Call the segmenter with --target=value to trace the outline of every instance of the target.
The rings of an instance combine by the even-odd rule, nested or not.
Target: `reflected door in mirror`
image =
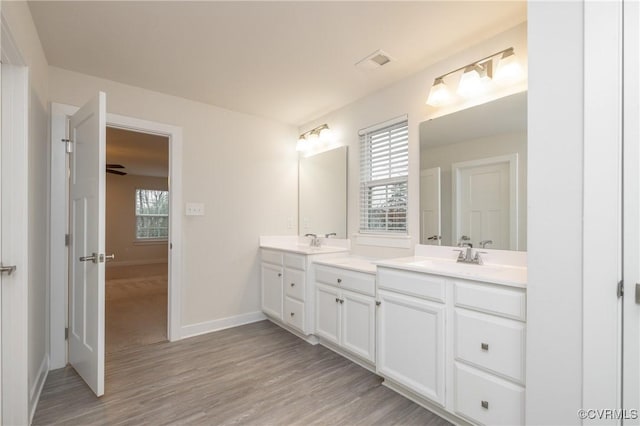
[[[421,192],[420,199],[422,238],[423,244],[434,245],[441,245],[441,190],[441,171],[439,166],[421,171],[421,177],[420,188]]]

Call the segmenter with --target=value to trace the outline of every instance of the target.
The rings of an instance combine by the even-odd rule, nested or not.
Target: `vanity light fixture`
[[[441,106],[453,100],[453,95],[449,92],[444,78],[460,71],[464,71],[458,85],[457,92],[460,96],[469,97],[482,93],[492,79],[497,80],[507,81],[507,79],[511,81],[519,76],[521,70],[516,58],[513,47],[510,47],[444,74],[435,79],[430,91],[426,104],[433,106]],[[493,73],[493,61],[498,55],[502,55],[499,61],[496,72],[495,79]]]
[[[296,146],[296,150],[301,152],[305,152],[310,150],[319,144],[327,144],[333,142],[333,134],[331,130],[327,124],[323,124],[315,128],[300,135]]]

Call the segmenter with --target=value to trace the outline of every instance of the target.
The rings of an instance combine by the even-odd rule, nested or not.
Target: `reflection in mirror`
[[[420,198],[421,244],[455,246],[468,237],[473,247],[526,251],[526,243],[527,93],[523,92],[420,123]]]
[[[310,233],[320,236],[331,233],[336,233],[336,238],[346,238],[347,232],[347,147],[343,146],[308,157],[300,158],[299,163],[299,235]]]

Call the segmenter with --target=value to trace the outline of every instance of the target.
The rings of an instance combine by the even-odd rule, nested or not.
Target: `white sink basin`
[[[504,269],[504,268],[483,265],[469,264],[454,261],[438,260],[423,260],[409,263],[410,265],[432,269],[432,270],[459,274],[472,276],[473,275],[483,275],[496,273]]]

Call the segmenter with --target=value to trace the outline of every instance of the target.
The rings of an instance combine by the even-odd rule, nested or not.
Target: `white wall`
[[[391,249],[383,247],[368,247],[360,245],[357,238],[352,241],[353,251],[358,254],[384,257],[405,256],[413,252],[413,245],[419,242],[419,168],[419,123],[425,120],[493,99],[526,90],[526,77],[519,83],[496,92],[489,93],[486,97],[462,104],[457,104],[441,108],[433,108],[425,104],[430,87],[436,77],[501,50],[512,46],[526,74],[527,66],[527,28],[525,22],[511,29],[458,53],[418,73],[349,105],[301,126],[300,131],[307,131],[320,124],[327,123],[335,133],[339,143],[349,146],[348,171],[348,235],[351,237],[358,232],[359,224],[359,151],[358,130],[408,113],[409,135],[409,213],[408,230],[411,240],[408,245],[409,249]]]
[[[143,89],[56,68],[49,67],[49,83],[52,102],[81,105],[101,90],[107,93],[107,112],[183,127],[183,202],[204,202],[206,210],[205,216],[187,216],[183,220],[182,326],[201,324],[203,330],[213,320],[260,311],[259,270],[257,260],[259,235],[295,235],[297,230],[297,176],[296,129],[273,121]],[[287,227],[287,218],[292,218],[292,228]]]
[[[2,2],[2,12],[23,58],[29,69],[29,93],[28,188],[28,233],[27,237],[29,261],[28,270],[28,371],[29,413],[33,410],[47,366],[48,350],[47,254],[48,240],[47,192],[48,181],[48,93],[47,62],[26,2]]]
[[[527,424],[580,424],[576,414],[581,405],[582,379],[582,285],[583,127],[583,4],[579,2],[529,3],[529,31],[530,73],[528,121],[529,145],[529,221],[527,315],[527,389],[526,412]]]
[[[168,254],[168,242],[139,243],[136,239],[135,190],[140,189],[168,190],[168,179],[159,177],[143,176],[128,174],[123,176],[111,174],[107,174],[106,192],[106,238],[105,249],[107,254],[115,254],[115,260],[106,264],[107,269],[120,265],[124,265],[167,262]]]

